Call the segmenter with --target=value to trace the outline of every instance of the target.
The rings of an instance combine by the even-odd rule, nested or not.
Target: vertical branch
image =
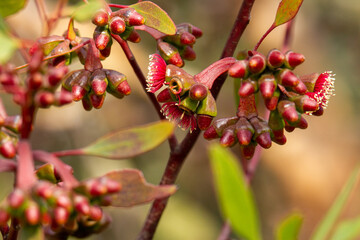
[[[192,133],[188,133],[181,143],[171,153],[160,184],[171,184],[175,183],[177,176],[188,154],[194,145],[201,131],[197,129]],[[225,45],[221,58],[229,57],[233,56],[238,43],[250,19],[250,13],[255,0],[244,0],[240,9],[237,17],[227,42]],[[145,240],[152,239],[163,212],[167,204],[168,198],[155,200],[152,206],[142,229],[138,236],[137,240]],[[227,74],[222,74],[215,82],[211,90],[215,98],[218,94],[226,78]]]
[[[43,0],[35,0],[35,2],[39,15],[41,19],[42,25],[42,33],[43,37],[44,35],[45,37],[49,30],[48,21],[48,17],[45,9],[45,5]]]
[[[289,21],[286,26],[286,30],[283,43],[282,47],[282,51],[285,52],[289,50],[290,43],[291,39],[292,31],[294,24],[294,19],[290,21]]]
[[[29,141],[25,139],[21,139],[18,144],[18,160],[16,176],[16,187],[26,190],[28,189],[35,183],[36,179],[34,173],[34,162],[32,156],[32,152]]]

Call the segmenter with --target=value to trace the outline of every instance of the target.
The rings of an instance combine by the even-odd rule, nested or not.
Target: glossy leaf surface
[[[174,35],[176,32],[176,27],[174,23],[167,13],[157,5],[149,1],[144,1],[137,3],[129,6],[129,7],[134,9],[145,18],[145,25],[146,25],[159,31],[168,35]]]
[[[252,240],[256,240],[261,239],[257,213],[252,194],[246,182],[241,168],[238,163],[239,162],[231,152],[217,144],[215,144],[210,147],[209,153],[210,153],[211,168],[213,173],[215,186],[220,207],[225,220],[228,219],[234,232],[245,239]]]
[[[133,157],[137,155],[142,154],[148,151],[153,149],[159,145],[163,142],[173,133],[174,127],[173,122],[165,121],[158,122],[142,126],[124,130],[102,137],[92,144],[82,149],[82,154],[87,155],[99,156],[101,157],[115,159],[123,159]]]
[[[291,239],[295,240],[298,239],[298,235],[302,224],[303,218],[301,215],[297,214],[293,214],[288,217],[282,222],[280,224],[277,229],[276,235],[276,239],[279,240],[286,240]]]

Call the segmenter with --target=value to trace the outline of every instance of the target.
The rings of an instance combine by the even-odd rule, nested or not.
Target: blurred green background
[[[310,127],[306,130],[298,130],[286,134],[288,141],[284,146],[273,145],[269,150],[264,150],[252,184],[263,232],[264,239],[273,239],[273,231],[277,224],[289,214],[295,211],[302,213],[305,218],[299,239],[308,239],[312,231],[329,207],[354,167],[358,165],[360,149],[359,128],[360,71],[359,62],[360,50],[358,46],[360,38],[360,5],[357,0],[320,0],[316,1],[304,1],[295,22],[291,47],[293,51],[303,53],[307,59],[295,72],[300,75],[315,72],[333,71],[336,75],[336,96],[331,99],[329,106],[322,117],[306,117]],[[119,46],[113,44],[111,56],[103,63],[104,67],[114,69],[126,74],[133,91],[132,95],[121,100],[108,96],[101,110],[83,111],[80,102],[61,108],[52,108],[39,111],[31,141],[34,148],[50,151],[82,147],[109,132],[158,120],[157,116],[143,91]],[[223,224],[217,205],[208,158],[206,154],[208,142],[200,138],[185,163],[177,181],[179,189],[169,202],[154,239],[159,240],[181,240],[216,239]],[[190,0],[166,1],[153,1],[166,10],[176,23],[189,22],[203,30],[204,34],[194,46],[197,56],[195,62],[186,62],[185,68],[189,73],[196,74],[219,58],[242,1]],[[146,179],[156,185],[160,180],[169,155],[168,143],[164,143],[159,148],[134,159],[115,161],[91,157],[63,158],[74,167],[75,175],[80,179],[98,176],[115,169],[128,168],[137,168],[143,171]],[[150,204],[128,209],[109,208],[105,210],[113,217],[113,223],[104,233],[91,237],[91,239],[135,239],[142,226],[150,207]],[[254,4],[250,22],[240,42],[238,50],[251,49],[273,21],[279,1],[257,0]],[[26,9],[9,18],[9,22],[23,38],[33,39],[40,36],[41,28],[33,1],[30,1]],[[218,117],[235,116],[236,108],[233,95],[233,79],[228,78],[218,99]],[[130,45],[143,71],[147,74],[148,55],[154,53],[156,44],[146,33],[141,33],[142,43]],[[281,26],[270,34],[258,50],[266,54],[271,48],[281,48],[285,27]],[[360,215],[360,195],[358,187],[341,218],[349,218]],[[92,36],[93,24],[75,24],[83,36]],[[10,114],[19,112],[17,106],[11,103],[11,98],[4,96]],[[69,20],[62,20],[52,34],[62,34]],[[0,180],[3,184],[13,178],[11,174],[0,174]],[[2,186],[1,196],[5,196],[10,190],[10,186]],[[180,139],[186,134],[178,129],[176,133]],[[136,1],[119,1],[113,3],[130,4]],[[54,1],[47,2],[49,10],[53,8]],[[70,67],[76,69],[80,68],[80,64],[75,64]],[[21,60],[15,59],[16,64],[21,64]],[[234,152],[239,151],[235,145]]]

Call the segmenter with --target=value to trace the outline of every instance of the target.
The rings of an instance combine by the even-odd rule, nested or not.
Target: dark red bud
[[[286,124],[285,129],[287,132],[293,132],[295,129],[295,127],[287,125]]]
[[[319,109],[312,113],[312,115],[316,116],[320,116],[323,115],[324,111],[323,107],[320,106]]]
[[[68,68],[63,66],[63,67],[54,68],[50,68],[49,70],[48,81],[49,85],[53,87],[57,86],[61,81],[62,79],[68,71]]]
[[[87,90],[79,85],[74,85],[71,90],[71,91],[73,98],[74,101],[78,101],[84,98],[84,97],[87,93]]]
[[[96,221],[100,221],[103,215],[102,210],[100,207],[96,206],[91,206],[90,208],[90,212],[89,216],[91,219]]]
[[[131,26],[136,26],[143,25],[145,22],[145,18],[141,15],[135,11],[133,11],[129,14],[128,19],[128,24]]]
[[[16,148],[14,144],[11,140],[7,140],[9,141],[3,141],[0,146],[0,151],[1,155],[5,157],[6,158],[14,158],[16,154]]]
[[[7,116],[4,120],[4,126],[8,129],[14,132],[18,133],[20,131],[22,124],[22,117],[18,115],[14,115],[16,116]]]
[[[110,22],[110,31],[115,34],[120,34],[124,32],[126,28],[126,26],[125,22],[121,17],[117,16],[116,16],[112,18]]]
[[[55,95],[55,104],[58,106],[62,106],[68,104],[72,102],[72,93],[62,88],[61,91],[56,92]]]
[[[92,180],[88,183],[87,183],[89,190],[90,195],[95,196],[99,196],[103,195],[107,193],[107,189],[106,186],[97,180]]]
[[[189,93],[189,97],[194,100],[199,101],[200,101],[206,98],[208,90],[203,84],[195,84],[190,88]]]
[[[38,205],[36,203],[32,202],[25,210],[25,216],[27,223],[31,225],[35,225],[39,223],[41,218],[40,214],[40,210]]]
[[[268,132],[264,132],[262,133],[256,138],[256,142],[262,147],[266,149],[270,148],[272,144],[271,145],[271,140],[270,133]]]
[[[306,86],[301,80],[298,85],[297,85],[293,88],[295,92],[299,93],[300,94],[304,94],[308,91]]]
[[[7,199],[10,207],[16,209],[20,207],[23,203],[25,199],[25,196],[23,191],[19,189],[15,189],[12,193],[11,192]]]
[[[274,76],[269,74],[266,74],[262,76],[261,77],[258,81],[259,83],[259,88],[260,92],[265,99],[268,99],[272,97],[276,89],[276,82]]]
[[[35,191],[37,195],[45,199],[50,199],[48,198],[52,197],[53,193],[52,185],[50,183],[43,181],[41,182],[39,182],[39,183],[36,187]]]
[[[282,66],[285,60],[285,55],[280,51],[276,49],[272,49],[268,54],[267,59],[267,65],[272,69],[278,68]]]
[[[285,86],[290,87],[296,87],[300,82],[300,80],[291,70],[285,69],[279,72],[278,79],[279,83]]]
[[[188,32],[182,32],[180,35],[180,43],[184,45],[193,45],[196,41],[196,39],[194,35]]]
[[[240,149],[242,155],[246,160],[247,158],[247,160],[252,158],[255,152],[256,146],[256,144],[252,142],[248,145],[243,146],[243,144]]]
[[[89,94],[89,96],[92,106],[96,109],[100,109],[102,106],[104,102],[105,98],[105,94],[103,95]]]
[[[217,138],[219,138],[220,137],[216,131],[214,127],[215,126],[211,126],[204,132],[203,136],[205,139],[210,140]]]
[[[64,225],[67,221],[69,217],[69,212],[66,208],[60,207],[55,207],[54,212],[54,221],[59,225]]]
[[[304,119],[306,118],[301,117],[299,122],[296,127],[297,127],[301,129],[306,129],[308,126],[308,124],[306,120]]]
[[[245,78],[247,77],[249,72],[248,71],[248,61],[246,60],[242,60],[238,61],[229,68],[228,72],[231,77],[236,78]]]
[[[110,41],[107,45],[105,49],[99,51],[100,55],[99,57],[101,61],[102,60],[103,60],[110,56],[111,52],[112,41]]]
[[[276,109],[277,107],[278,102],[279,98],[279,94],[278,93],[280,92],[276,91],[275,90],[274,96],[273,96],[270,98],[269,99],[265,99],[265,105],[268,110],[272,111]]]
[[[185,46],[183,51],[182,51],[180,55],[181,55],[183,59],[187,60],[192,61],[196,59],[196,54],[192,47],[190,46]]]
[[[89,97],[89,95],[85,95],[83,99],[82,98],[82,103],[83,107],[86,111],[90,111],[93,107]]]
[[[255,81],[249,80],[244,80],[240,88],[239,89],[238,93],[240,96],[241,97],[247,97],[254,93],[258,90],[257,87],[257,83]]]
[[[0,226],[4,226],[6,225],[7,227],[7,222],[10,218],[10,216],[8,212],[3,209],[0,209]]]
[[[221,138],[220,139],[220,144],[224,147],[230,147],[234,145],[236,143],[236,139],[235,134],[233,129],[229,128],[228,128],[226,129],[225,129]]]
[[[127,81],[128,80],[125,80],[121,82],[117,87],[118,88],[116,88],[119,93],[125,95],[129,95],[131,93],[131,89]]]
[[[253,134],[250,130],[246,129],[240,129],[238,130],[237,131],[237,137],[240,145],[246,145],[250,144]]]
[[[182,67],[184,64],[184,63],[179,53],[180,52],[175,52],[170,58],[168,61],[169,63],[174,65],[178,67]]]
[[[286,121],[291,124],[298,122],[300,118],[300,115],[296,110],[294,102],[288,101],[289,100],[284,100],[279,102],[278,107],[277,107],[279,112],[284,119]]]
[[[170,92],[168,88],[167,88],[163,90],[157,95],[157,101],[161,103],[170,101],[171,100],[172,100],[171,92]]]
[[[305,59],[304,55],[290,51],[288,51],[285,55],[287,67],[292,68],[294,68],[299,65],[305,61]]]
[[[250,72],[255,74],[259,74],[264,71],[265,67],[266,67],[266,63],[265,59],[262,55],[258,54],[254,54],[249,60],[248,62]]]
[[[103,10],[99,10],[101,11],[98,11],[95,15],[92,20],[92,23],[98,26],[104,26],[108,24],[108,14]]]
[[[42,91],[41,92],[37,92],[35,96],[35,103],[38,107],[43,108],[47,108],[51,106],[55,101],[55,97],[53,93],[52,92]]]
[[[199,114],[197,117],[197,119],[198,127],[201,129],[199,130],[204,130],[208,129],[212,121],[213,117],[206,115]]]
[[[41,73],[39,72],[34,72],[34,73],[30,75],[28,82],[29,83],[29,87],[32,89],[38,89],[42,86],[43,82],[43,77]]]
[[[129,41],[135,43],[139,43],[141,41],[141,37],[140,36],[136,30],[133,30],[130,34],[128,38],[126,39]]]
[[[95,40],[96,47],[100,50],[104,50],[108,44],[110,40],[110,36],[108,34],[102,33],[98,35]]]
[[[284,129],[281,129],[277,130],[272,130],[273,136],[274,136],[272,140],[276,143],[280,145],[284,145],[286,142],[286,138],[284,134]]]
[[[93,91],[96,95],[103,95],[105,93],[107,86],[107,82],[103,80],[94,80],[93,82],[92,80],[91,87]]]
[[[196,38],[200,38],[203,34],[202,30],[199,28],[195,26],[191,25],[191,32]]]

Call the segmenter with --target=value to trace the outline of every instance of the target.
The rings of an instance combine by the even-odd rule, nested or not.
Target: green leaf
[[[318,225],[313,234],[311,238],[313,240],[321,240],[326,239],[326,238],[332,229],[336,221],[345,205],[348,200],[351,193],[354,190],[360,174],[360,167],[358,166],[353,172],[333,204],[330,209],[322,220]]]
[[[144,1],[137,3],[129,6],[129,7],[134,9],[145,18],[145,25],[146,25],[168,35],[174,35],[176,32],[176,27],[174,23],[167,13],[157,5],[149,1]]]
[[[1,31],[0,29],[0,64],[5,64],[11,58],[18,47],[18,41],[13,39],[9,36],[7,35],[5,31]]]
[[[102,5],[101,1],[95,0],[91,0],[93,1],[89,1],[88,4],[81,3],[76,9],[72,16],[73,19],[79,22],[82,22],[90,20],[94,15],[97,11],[103,7],[103,3]]]
[[[41,46],[43,50],[45,56],[49,55],[54,48],[62,42],[64,42],[65,38],[61,36],[54,35],[52,36],[38,38],[38,42]]]
[[[357,217],[357,218],[344,221],[342,221],[336,229],[335,232],[332,237],[331,240],[348,240],[359,239],[360,237],[360,217]]]
[[[133,157],[153,149],[159,145],[163,142],[173,133],[174,127],[173,122],[165,121],[158,122],[142,126],[124,130],[105,136],[97,140],[97,141],[82,149],[82,154],[89,155],[98,156],[106,158],[117,159],[123,159]]]
[[[277,11],[275,20],[273,24],[274,27],[276,27],[289,21],[293,19],[296,15],[303,1],[304,0],[282,0],[279,5]]]
[[[229,220],[233,230],[240,236],[248,240],[256,240],[261,239],[257,213],[252,194],[246,182],[241,168],[238,163],[239,162],[231,152],[217,144],[210,145],[209,151],[212,171],[214,176],[215,187],[217,191],[217,195],[220,207],[224,218]]]
[[[24,226],[20,231],[20,238],[18,239],[35,240],[43,240],[45,239],[43,229],[39,226],[33,226],[35,227],[29,226]]]
[[[1,0],[0,3],[0,16],[5,17],[6,17],[15,13],[24,8],[27,1],[25,0]]]
[[[276,233],[276,239],[279,240],[290,240],[288,239],[294,240],[298,239],[298,235],[302,224],[303,218],[300,214],[293,214],[288,217],[282,222],[278,225]]]
[[[111,197],[111,206],[118,207],[130,207],[136,205],[147,203],[159,198],[167,197],[175,193],[178,188],[174,185],[161,185],[159,186],[150,184],[146,182],[143,175],[139,170],[133,169],[123,169],[125,170],[114,171],[106,174],[106,177],[120,183],[122,187],[119,193],[114,194],[110,195]]]

